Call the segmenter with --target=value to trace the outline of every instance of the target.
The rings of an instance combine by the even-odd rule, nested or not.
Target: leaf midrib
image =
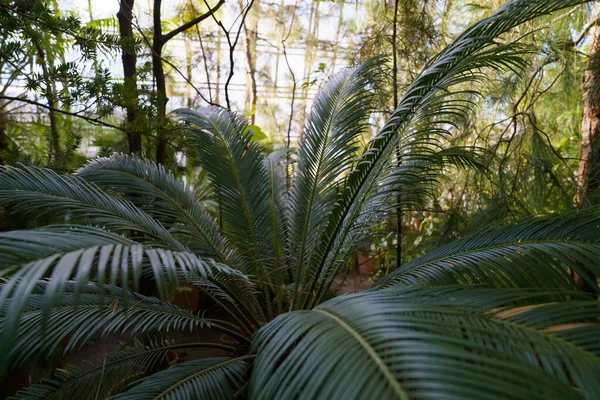
[[[172,391],[175,387],[180,386],[186,382],[197,377],[209,372],[217,369],[223,366],[237,361],[253,358],[256,356],[254,355],[249,355],[231,359],[230,359],[211,366],[191,375],[190,375],[184,379],[180,380],[173,384],[168,387],[159,394],[151,399],[153,400],[157,400],[161,399],[164,395],[170,391]]]
[[[320,313],[333,320],[350,334],[363,348],[373,360],[375,364],[382,373],[392,389],[399,399],[404,400],[409,400],[408,394],[402,387],[398,381],[382,359],[371,345],[354,329],[339,317],[325,310],[315,309],[314,312]]]

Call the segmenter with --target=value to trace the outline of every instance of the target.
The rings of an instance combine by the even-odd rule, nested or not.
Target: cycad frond
[[[27,213],[38,212],[52,212],[60,216],[68,216],[70,220],[78,219],[87,224],[104,227],[113,232],[128,232],[135,231],[140,233],[140,237],[152,244],[181,251],[187,248],[174,238],[160,223],[128,201],[108,195],[96,186],[74,176],[61,176],[48,169],[32,167],[15,168],[3,166],[0,170],[0,204],[4,206],[11,206],[14,211]]]
[[[522,293],[512,297],[501,293],[494,305],[502,309],[475,309],[470,305],[482,296],[482,289],[465,301],[453,305],[452,293],[442,287],[442,294],[436,297],[431,289],[428,297],[390,291],[339,297],[322,304],[311,311],[297,311],[282,315],[257,333],[255,348],[258,352],[250,385],[250,397],[264,400],[292,398],[300,394],[303,399],[414,399],[431,398],[464,399],[578,399],[579,392],[589,399],[600,397],[600,384],[596,378],[600,372],[600,358],[591,344],[599,329],[597,324],[564,324],[587,318],[597,319],[600,313],[595,300],[580,300],[563,303],[564,307],[558,308],[551,304],[524,308],[511,306],[512,299],[524,300]],[[457,293],[464,292],[468,294],[468,288],[458,288]],[[540,298],[547,298],[548,293],[542,293]]]
[[[197,327],[219,326],[219,324],[205,319],[161,300],[132,293],[124,295],[123,290],[90,284],[81,289],[75,282],[66,282],[64,294],[49,306],[46,300],[47,289],[53,284],[47,281],[38,281],[33,285],[33,289],[17,320],[11,315],[15,304],[23,303],[20,297],[8,297],[0,311],[0,330],[2,334],[3,358],[2,365],[12,367],[20,365],[35,355],[48,356],[66,339],[64,352],[82,346],[96,334],[106,335],[127,332],[131,334],[190,330]],[[9,336],[15,329],[17,335]],[[122,302],[126,296],[130,302]],[[101,295],[101,290],[107,293]]]
[[[274,233],[281,231],[281,222],[272,201],[267,171],[264,163],[265,155],[259,144],[251,140],[252,132],[247,122],[235,114],[226,110],[215,108],[203,108],[197,111],[185,110],[176,110],[183,120],[191,124],[186,127],[190,141],[194,146],[201,166],[209,172],[216,190],[223,222],[223,230],[251,269],[244,269],[245,272],[251,272],[260,280],[263,268],[273,268],[282,264],[273,253],[274,243],[279,242],[279,248],[284,246],[283,237],[278,237]]]
[[[374,58],[354,68],[343,71],[331,77],[316,96],[310,113],[305,124],[304,134],[300,142],[296,173],[290,196],[289,209],[291,254],[297,276],[296,281],[301,281],[302,272],[311,255],[338,195],[336,185],[348,171],[359,149],[361,135],[365,133],[369,126],[369,118],[374,106],[373,87],[379,79],[380,68],[385,60],[381,58]]]
[[[76,175],[103,188],[130,195],[128,199],[147,213],[158,218],[175,231],[174,235],[191,250],[202,256],[215,258],[221,262],[226,262],[230,265],[236,265],[236,256],[234,251],[220,233],[215,219],[204,210],[201,203],[197,201],[193,191],[162,166],[148,160],[143,160],[125,155],[114,155],[109,157],[93,159],[78,171]]]
[[[97,228],[78,225],[53,225],[33,230],[17,230],[0,233],[0,275],[6,276],[7,268],[14,265],[21,265],[28,262],[45,258],[54,254],[68,252],[83,248],[88,248],[97,245],[113,244],[134,245],[133,241],[122,236]]]
[[[113,400],[182,399],[231,400],[237,392],[243,385],[247,367],[245,360],[252,357],[242,357],[238,358],[211,358],[186,362],[179,364],[141,380],[139,384],[128,391],[109,398]]]
[[[133,381],[162,364],[166,364],[167,352],[182,349],[204,347],[222,348],[230,351],[234,349],[228,346],[211,343],[168,343],[144,345],[138,342],[134,345],[111,353],[104,359],[91,363],[87,368],[83,369],[73,366],[68,366],[56,371],[55,377],[27,387],[15,395],[11,400],[76,399],[84,400],[89,399],[106,398],[108,395],[118,393]]]
[[[376,288],[397,284],[423,283],[429,285],[440,285],[457,283],[466,284],[486,283],[502,287],[561,287],[566,289],[574,287],[575,283],[568,271],[567,267],[579,272],[585,269],[593,272],[595,276],[600,276],[600,213],[597,209],[541,218],[536,218],[515,223],[499,229],[478,232],[466,238],[442,247],[404,265],[377,283]],[[598,290],[597,282],[582,274],[591,286]]]
[[[516,44],[497,44],[496,38],[511,29],[536,17],[585,2],[584,0],[516,0],[507,3],[491,16],[471,26],[452,43],[429,62],[407,90],[399,105],[380,132],[370,143],[345,181],[337,202],[329,216],[326,228],[320,238],[319,245],[313,253],[309,270],[307,274],[311,279],[310,285],[303,289],[310,293],[314,291],[319,277],[331,262],[339,262],[331,257],[340,251],[335,246],[345,243],[343,235],[351,231],[350,225],[354,223],[353,216],[361,214],[362,209],[377,190],[381,177],[385,175],[391,165],[411,160],[414,154],[421,155],[425,149],[437,146],[440,139],[449,134],[448,127],[453,125],[457,118],[466,116],[472,103],[454,95],[474,93],[471,89],[452,92],[453,86],[482,81],[485,77],[482,70],[486,68],[500,69],[507,68],[519,69],[524,61],[518,56],[523,50]],[[300,308],[306,308],[314,304],[318,297],[310,296]]]
[[[62,254],[58,254],[23,265],[7,279],[0,289],[0,308],[4,309],[3,320],[2,344],[8,346],[15,336],[21,322],[21,313],[27,308],[32,296],[41,297],[41,314],[46,318],[50,317],[55,304],[61,304],[64,295],[76,300],[88,289],[88,282],[95,281],[99,284],[98,302],[103,302],[103,296],[116,293],[120,296],[119,300],[125,308],[136,301],[128,288],[132,285],[137,289],[143,274],[149,276],[158,289],[159,296],[163,299],[167,298],[171,288],[186,281],[209,280],[222,290],[238,291],[242,297],[247,290],[252,291],[252,287],[247,278],[237,271],[209,259],[204,260],[191,253],[176,252],[160,249],[144,249],[141,245],[126,246],[118,245],[95,246]],[[241,309],[256,316],[260,309],[255,301],[240,304]],[[35,295],[42,284],[43,295]],[[48,278],[45,284],[39,282],[44,278]],[[69,294],[69,290],[74,290],[73,295]],[[70,306],[75,307],[77,302]]]

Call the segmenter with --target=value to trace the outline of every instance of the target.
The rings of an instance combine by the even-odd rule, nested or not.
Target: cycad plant
[[[474,84],[484,79],[486,68],[521,68],[522,45],[499,41],[502,34],[534,17],[582,4],[584,0],[514,0],[466,31],[425,66],[383,128],[364,148],[359,144],[367,126],[382,59],[375,59],[332,77],[314,101],[293,169],[286,150],[267,155],[254,140],[247,122],[229,111],[212,108],[180,112],[199,163],[208,173],[219,208],[209,213],[198,193],[155,163],[121,155],[93,160],[74,175],[62,176],[46,169],[5,167],[0,177],[0,204],[19,214],[45,215],[59,223],[40,228],[0,234],[3,285],[0,293],[2,373],[36,359],[80,347],[99,335],[125,334],[130,338],[124,347],[82,370],[73,366],[59,369],[51,379],[22,390],[15,398],[48,399],[120,398],[125,399],[391,399],[395,398],[498,399],[600,398],[600,310],[595,294],[577,292],[569,269],[587,278],[596,291],[600,256],[600,216],[595,210],[531,219],[495,230],[488,229],[405,264],[365,293],[330,298],[332,282],[367,229],[398,207],[406,209],[425,202],[436,186],[447,163],[471,162],[463,151],[442,146],[456,119],[468,117]],[[198,291],[222,311],[213,318],[176,307],[168,301],[181,287]],[[169,333],[209,328],[227,334],[231,343],[172,341]],[[227,356],[184,361],[168,367],[167,356],[181,350],[207,347],[222,349]]]

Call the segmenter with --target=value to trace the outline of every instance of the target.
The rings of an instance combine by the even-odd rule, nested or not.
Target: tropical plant
[[[0,204],[18,213],[45,213],[59,224],[0,234],[3,285],[0,294],[2,372],[41,357],[87,344],[93,336],[126,333],[133,339],[121,349],[86,369],[71,367],[60,369],[53,378],[22,390],[15,398],[40,399],[58,398],[225,399],[245,396],[252,399],[363,399],[414,398],[497,399],[600,398],[600,334],[597,277],[600,273],[600,214],[595,210],[530,219],[497,229],[488,229],[405,264],[365,293],[330,298],[332,282],[360,237],[390,211],[426,203],[448,163],[472,163],[464,149],[445,149],[444,142],[458,118],[468,118],[474,84],[485,79],[485,69],[522,68],[520,53],[530,49],[498,39],[502,34],[535,17],[585,3],[581,0],[512,0],[488,18],[473,25],[426,65],[386,124],[363,150],[359,140],[367,128],[382,58],[374,59],[331,78],[314,102],[293,170],[287,150],[265,155],[245,120],[226,110],[213,108],[179,111],[201,166],[208,171],[218,206],[216,219],[206,208],[200,195],[158,164],[122,155],[93,160],[74,175],[62,176],[46,169],[5,167],[0,177]],[[167,300],[181,287],[197,289],[219,306],[225,317],[212,318],[176,307]],[[171,342],[164,333],[210,328],[230,335],[232,343]],[[168,368],[167,355],[183,348],[212,347],[225,350],[228,356],[180,362]],[[581,273],[596,293],[577,291],[570,271]]]

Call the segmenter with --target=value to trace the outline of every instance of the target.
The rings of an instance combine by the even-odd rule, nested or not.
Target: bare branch
[[[225,0],[220,0],[213,8],[209,8],[209,11],[203,14],[180,26],[168,33],[162,36],[162,42],[163,44],[167,42],[175,36],[181,33],[194,26],[211,16],[224,4]]]
[[[23,97],[17,97],[4,95],[0,95],[0,99],[25,103],[40,107],[50,111],[78,118],[86,121],[96,125],[112,128],[123,132],[127,133],[130,132],[122,127],[105,122],[100,119],[101,118],[87,116],[82,114],[48,106],[48,105]]]

